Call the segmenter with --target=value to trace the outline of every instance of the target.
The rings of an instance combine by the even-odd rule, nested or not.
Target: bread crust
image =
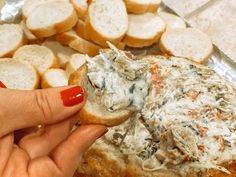
[[[72,10],[72,12],[68,18],[63,21],[62,21],[51,26],[47,26],[40,28],[35,28],[30,25],[28,21],[29,16],[26,16],[26,24],[32,33],[39,38],[48,37],[52,36],[56,34],[64,32],[69,30],[74,26],[76,25],[78,18],[76,13],[75,10]],[[68,3],[69,4],[72,6],[72,4]]]
[[[148,12],[154,13],[157,12],[158,7],[159,9],[160,3],[149,3],[143,4],[136,2],[132,0],[125,0],[126,5],[127,7],[127,11],[130,13],[138,14],[142,14]]]
[[[155,37],[148,39],[137,38],[137,37],[126,34],[126,35],[123,41],[124,41],[125,44],[130,47],[140,48],[150,46],[153,44],[158,42],[161,37],[161,36],[164,31],[162,32],[161,32],[157,34],[156,35]]]
[[[77,0],[71,0],[72,5],[73,4],[76,11],[79,19],[85,20],[87,12],[88,8],[87,10],[88,6],[88,1],[87,4],[87,8],[86,8],[79,6],[77,2],[75,1]]]
[[[70,34],[69,32],[65,32],[65,33],[60,34],[56,36],[56,41],[57,39],[60,43],[65,44],[69,46],[73,49],[78,51],[84,54],[88,54],[90,56],[94,56],[98,54],[100,49],[100,46],[97,45],[80,37],[75,34]]]

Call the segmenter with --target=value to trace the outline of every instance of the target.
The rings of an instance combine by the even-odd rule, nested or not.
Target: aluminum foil
[[[228,79],[236,88],[236,62],[228,57],[220,50],[216,47],[215,48],[214,52],[208,63],[204,63],[214,70],[220,75]],[[1,9],[0,14],[0,24],[9,23],[19,23],[21,19],[21,10],[24,3],[24,0],[5,0],[4,4]],[[158,46],[157,44],[150,47],[142,49],[138,49],[126,48],[135,54],[141,56],[143,56],[149,54],[161,54],[159,50],[158,51]],[[205,0],[201,0],[201,3],[198,3],[197,6],[193,6],[192,9],[194,13],[188,12],[192,16],[197,12],[198,12],[197,8],[201,8],[203,7],[199,7],[207,1]],[[160,10],[163,11],[169,12],[173,12],[171,9],[164,4],[162,4]],[[183,14],[188,17],[189,15],[187,14]],[[168,1],[172,1],[170,0],[165,0]],[[220,1],[218,0],[213,0],[216,1]],[[187,1],[189,0],[185,0],[183,1]],[[208,8],[206,7],[204,6],[204,8]]]

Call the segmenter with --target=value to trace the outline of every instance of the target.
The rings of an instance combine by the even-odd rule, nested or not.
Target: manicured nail
[[[0,88],[6,88],[6,87],[0,80]]]
[[[106,129],[98,138],[98,139],[104,136],[108,131],[108,129]]]
[[[61,92],[61,98],[63,102],[64,106],[73,106],[77,104],[82,103],[84,99],[84,91],[82,87],[78,86],[74,87],[68,89]]]

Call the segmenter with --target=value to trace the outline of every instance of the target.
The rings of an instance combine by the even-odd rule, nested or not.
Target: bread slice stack
[[[19,61],[13,59],[7,58],[3,58],[5,59],[0,59],[0,81],[2,81],[7,88],[11,89],[30,90],[35,89],[39,87],[39,74],[35,68],[31,65],[26,63],[23,63]]]
[[[4,25],[0,25],[0,57],[7,57],[12,56],[12,55],[15,51],[18,48],[26,43],[27,40],[26,39],[24,35],[23,31],[19,25],[15,24],[2,24]]]
[[[64,32],[71,29],[77,22],[77,15],[72,4],[68,1],[64,0],[43,0],[37,1],[33,0],[35,1],[30,1],[26,2],[23,8],[23,14],[26,20],[26,24],[30,31],[35,35],[40,38],[45,37],[49,37],[55,35],[55,34]]]
[[[36,68],[39,72],[41,75],[50,68],[57,68],[59,65],[58,60],[52,51],[48,48],[44,46],[36,45],[26,45],[21,47],[14,53],[13,58],[22,62],[25,62],[31,64],[36,67]]]

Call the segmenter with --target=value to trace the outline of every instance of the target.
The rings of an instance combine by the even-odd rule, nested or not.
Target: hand
[[[81,157],[87,149],[95,140],[103,135],[107,131],[106,127],[99,125],[82,125],[71,133],[73,125],[77,122],[76,118],[76,114],[83,105],[84,103],[84,91],[79,87],[64,87],[60,88],[56,88],[43,90],[29,91],[20,91],[0,88],[0,177],[72,177],[80,162]],[[38,130],[37,125],[43,125],[43,128],[39,129]],[[0,86],[3,86],[0,81]]]

